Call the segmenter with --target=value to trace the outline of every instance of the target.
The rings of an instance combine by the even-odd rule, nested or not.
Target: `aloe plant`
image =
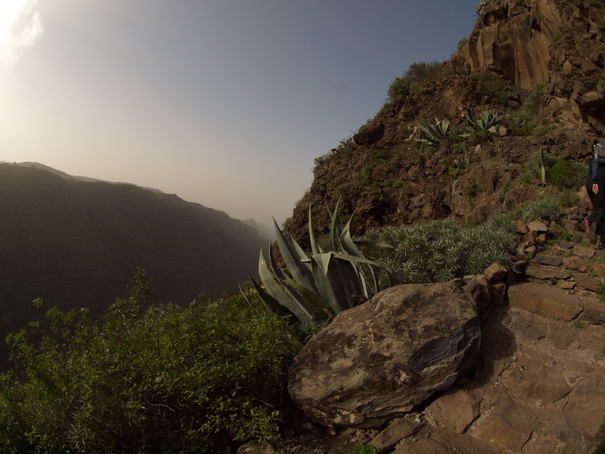
[[[309,256],[291,236],[286,236],[275,222],[276,243],[286,268],[282,270],[275,260],[273,250],[269,250],[269,262],[264,257],[261,250],[259,261],[259,270],[260,283],[252,280],[253,284],[261,299],[271,308],[278,313],[292,315],[302,323],[319,322],[331,319],[335,314],[352,307],[367,299],[380,289],[376,273],[379,265],[365,257],[355,244],[350,233],[351,217],[343,229],[337,223],[339,202],[333,212],[328,209],[331,219],[331,225],[329,237],[330,251],[325,251],[320,247],[314,232],[311,211],[309,207],[309,234],[312,251]]]

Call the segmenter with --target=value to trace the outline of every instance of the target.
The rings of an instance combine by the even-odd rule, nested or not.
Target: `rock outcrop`
[[[557,240],[557,226],[542,222],[521,223],[517,223],[519,248],[508,264],[492,264],[483,274],[443,284],[410,285],[388,289],[366,304],[340,314],[333,323],[313,338],[295,361],[290,372],[291,392],[311,419],[332,428],[332,436],[325,436],[312,423],[300,439],[292,438],[280,445],[276,452],[304,454],[347,454],[356,443],[369,444],[380,453],[413,454],[420,452],[478,454],[521,453],[590,453],[605,440],[605,305],[597,295],[605,282],[604,250],[596,250],[589,245]],[[476,303],[478,317],[471,316],[473,327],[478,320],[481,338],[479,352],[466,355],[475,359],[472,367],[462,366],[452,387],[440,387],[449,380],[434,382],[441,390],[434,393],[425,388],[429,381],[418,380],[419,390],[414,389],[414,383],[397,380],[399,371],[409,371],[410,359],[401,359],[399,366],[392,358],[407,350],[406,344],[426,344],[432,348],[416,348],[415,358],[424,357],[424,363],[445,364],[436,360],[431,341],[418,335],[427,320],[434,320],[438,338],[454,352],[462,350],[448,342],[468,315],[459,316]],[[409,409],[405,410],[406,395],[412,400]],[[479,339],[474,328],[472,338]]]
[[[339,314],[330,325],[310,340],[294,360],[289,370],[289,390],[293,399],[305,413],[315,421],[325,426],[364,427],[376,427],[410,410],[440,390],[446,389],[472,366],[480,344],[479,320],[474,300],[455,283],[451,282],[437,285],[413,284],[394,287],[379,293],[367,303]]]
[[[532,89],[539,84],[544,84],[546,93],[549,99],[546,111],[546,116],[567,127],[590,126],[602,131],[605,126],[605,116],[602,112],[605,105],[605,91],[601,83],[605,60],[605,34],[603,30],[604,20],[602,6],[594,2],[557,2],[553,0],[493,0],[488,2],[482,1],[477,8],[478,17],[474,29],[466,42],[452,59],[452,65],[460,64],[473,71],[488,71],[500,74],[523,89]]]
[[[500,73],[522,88],[531,89],[537,84],[545,82],[548,78],[551,58],[551,48],[558,36],[562,21],[554,0],[531,0],[527,1],[493,0],[488,2],[482,1],[477,8],[478,18],[475,27],[466,43],[461,50],[465,65],[473,71],[490,71]]]

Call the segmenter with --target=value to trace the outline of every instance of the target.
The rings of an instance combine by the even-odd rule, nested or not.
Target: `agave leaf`
[[[289,316],[293,320],[297,318],[295,314],[291,312],[288,308],[278,303],[277,300],[267,293],[263,287],[259,284],[251,277],[251,280],[254,287],[262,302],[274,312],[281,316]]]
[[[331,251],[327,252],[326,252],[318,254],[314,254],[310,260],[314,260],[324,273],[326,276],[328,273],[328,271],[331,258],[334,256],[335,252]]]
[[[292,299],[298,302],[307,312],[312,314],[312,316],[320,320],[325,319],[325,310],[324,312],[320,306],[319,310],[316,306],[316,302],[319,298],[315,292],[310,290],[303,286],[296,284],[294,280],[289,276],[282,272],[275,260],[274,255],[270,253],[269,256],[271,269],[285,290]],[[310,293],[317,296],[314,298],[309,297]]]
[[[367,292],[364,292],[362,280],[357,267],[354,263],[348,260],[335,259],[331,262],[328,274],[328,278],[332,285],[333,291],[342,307],[349,308],[353,306],[354,297],[367,297]]]
[[[302,251],[296,242],[292,242],[287,240],[282,231],[274,220],[274,226],[276,235],[276,239],[280,253],[285,263],[288,270],[294,279],[300,284],[314,291],[317,289],[313,281],[313,275],[308,265],[301,261],[307,259],[306,253],[301,254]]]
[[[340,240],[341,240],[341,244],[345,252],[353,256],[365,258],[363,254],[357,247],[352,239],[350,232],[350,226],[353,218],[352,214],[341,233]]]
[[[315,234],[313,229],[312,216],[312,207],[310,204],[308,212],[308,228],[310,241],[312,250],[312,254],[318,254],[322,252],[322,251],[317,242]]]
[[[290,280],[285,283],[286,285],[291,286],[292,289],[298,292],[310,309],[313,314],[314,319],[318,321],[324,321],[332,318],[333,314],[329,307],[325,305],[320,295],[304,287],[299,285],[294,281]]]
[[[332,280],[324,272],[316,260],[312,259],[311,262],[313,271],[319,294],[335,314],[349,308],[349,305],[346,300],[346,297],[339,285],[339,283]]]
[[[286,292],[275,279],[273,274],[265,261],[261,251],[261,254],[259,260],[259,274],[262,282],[268,294],[276,300],[280,305],[285,307],[297,317],[303,323],[310,321],[313,317],[311,311],[306,307],[305,303],[290,292]]]
[[[331,222],[329,238],[330,242],[330,249],[334,252],[337,248],[336,239],[339,235],[339,228],[337,222],[339,208],[341,199],[339,198],[337,202],[333,212],[328,209],[331,218]]]
[[[273,250],[273,244],[269,246],[269,259],[270,267],[273,273],[279,282],[283,282],[287,280],[292,278],[285,274],[277,263],[274,257]]]

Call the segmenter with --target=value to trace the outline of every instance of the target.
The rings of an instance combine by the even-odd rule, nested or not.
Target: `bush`
[[[578,190],[585,184],[587,173],[587,167],[579,162],[560,160],[554,163],[546,175],[547,181],[553,184],[561,190]]]
[[[429,63],[426,62],[412,63],[404,75],[404,78],[409,81],[411,91],[417,90],[423,87],[429,83],[438,80],[442,74],[443,62],[434,61]]]
[[[543,151],[539,151],[533,153],[528,160],[524,163],[525,168],[528,169],[535,178],[542,178],[542,167],[543,165],[545,170],[550,168],[557,162],[557,158],[549,153]]]
[[[33,324],[10,337],[16,368],[0,376],[0,447],[2,452],[163,452],[214,452],[236,440],[271,438],[277,434],[278,403],[286,365],[293,353],[289,333],[283,322],[250,295],[251,305],[241,297],[227,297],[204,303],[193,303],[185,309],[170,305],[155,305],[144,311],[134,297],[118,300],[98,322],[92,322],[85,311],[62,312],[54,308],[47,312],[48,329]]]
[[[391,228],[379,231],[369,231],[360,239],[360,243],[371,242],[386,242],[393,246],[393,249],[370,249],[366,255],[379,263],[393,275],[395,284],[418,282],[442,282],[469,274],[479,274],[489,265],[506,257],[507,252],[514,250],[515,244],[514,224],[511,218],[503,216],[493,218],[483,224],[472,227],[458,227],[449,221],[437,221],[406,227]]]
[[[579,197],[577,192],[568,189],[563,191],[560,195],[559,199],[562,205],[566,207],[570,207],[577,206],[579,201]]]
[[[397,77],[391,84],[388,91],[388,95],[390,103],[397,103],[405,101],[408,97],[410,92],[410,83],[409,79],[405,78]]]
[[[547,198],[536,201],[530,201],[526,202],[519,207],[517,215],[523,222],[527,223],[536,220],[556,221],[560,214],[561,208],[557,200],[553,198]]]

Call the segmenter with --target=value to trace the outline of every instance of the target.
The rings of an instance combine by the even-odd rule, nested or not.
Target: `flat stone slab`
[[[575,246],[573,249],[573,253],[577,256],[583,258],[591,258],[595,255],[595,251],[593,248],[589,247],[579,246]]]
[[[561,257],[546,255],[539,254],[535,256],[534,261],[540,264],[545,265],[553,266],[557,267],[561,265],[563,261]]]
[[[567,294],[565,291],[552,286],[536,283],[525,283],[517,285],[511,286],[508,291],[509,303],[512,307],[516,307],[557,320],[570,321],[577,317],[582,311],[584,307],[579,296]]]
[[[455,433],[462,434],[467,428],[479,415],[479,404],[467,391],[461,390],[457,390],[443,395],[434,401],[427,409],[428,416],[437,423]]]
[[[559,280],[563,280],[571,278],[571,273],[559,267],[555,267],[544,265],[536,264],[532,264],[528,266],[526,271],[526,275],[533,278],[538,279],[545,280],[550,279]]]
[[[578,286],[595,292],[598,291],[602,283],[601,279],[594,277],[587,275],[589,274],[577,272],[573,272],[572,275],[574,280]]]

